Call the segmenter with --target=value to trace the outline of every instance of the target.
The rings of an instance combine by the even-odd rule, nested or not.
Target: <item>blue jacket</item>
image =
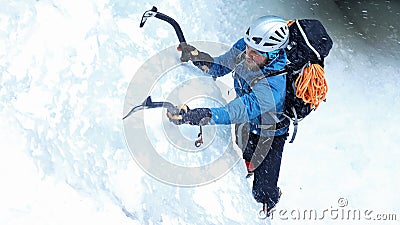
[[[259,77],[261,73],[265,74],[271,71],[284,69],[287,60],[285,51],[283,49],[281,54],[274,60],[262,68],[258,71],[252,71],[246,68],[243,61],[239,63],[240,59],[239,55],[244,52],[246,48],[246,44],[242,38],[236,42],[230,50],[221,56],[214,58],[214,63],[207,74],[218,77],[226,75],[234,70],[233,76],[234,80],[234,87],[236,94],[236,98],[223,107],[215,108],[211,108],[213,124],[235,124],[250,121],[251,127],[251,132],[264,136],[272,136],[281,135],[287,132],[289,124],[284,128],[274,132],[269,131],[257,128],[256,125],[265,124],[275,124],[277,119],[283,120],[284,116],[275,112],[283,112],[286,89],[286,74],[268,77],[260,81],[250,88],[249,84],[257,77]]]

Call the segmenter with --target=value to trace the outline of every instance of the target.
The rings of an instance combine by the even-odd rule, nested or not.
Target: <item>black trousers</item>
[[[236,136],[238,143],[238,138],[242,138],[242,143],[245,142],[247,143],[238,146],[242,148],[243,154],[243,158],[247,161],[251,162],[255,165],[253,187],[252,192],[255,199],[258,202],[267,204],[268,208],[273,208],[279,202],[279,189],[277,185],[280,169],[283,150],[288,134],[272,137],[266,137],[257,135],[250,132],[244,134],[246,128],[242,133],[241,137]]]

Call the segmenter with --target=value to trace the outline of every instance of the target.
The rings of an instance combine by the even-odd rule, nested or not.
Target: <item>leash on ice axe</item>
[[[173,27],[180,43],[179,48],[183,49],[187,45],[182,31],[178,23],[172,18],[162,13],[158,12],[157,8],[153,5],[152,9],[145,11],[142,17],[140,24],[140,28],[142,28],[149,17],[154,17],[167,22]],[[127,115],[123,117],[123,120],[130,116],[133,113],[143,109],[158,108],[167,108],[170,113],[178,115],[180,112],[172,103],[168,102],[153,102],[149,95],[144,102],[140,105],[134,107],[129,111]],[[195,147],[199,147],[203,144],[202,131],[202,126],[200,126],[200,131],[198,135],[198,139],[195,142]],[[188,59],[190,52],[182,51],[181,59]]]

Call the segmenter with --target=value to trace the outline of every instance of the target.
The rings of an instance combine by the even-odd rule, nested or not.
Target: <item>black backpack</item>
[[[292,69],[297,70],[301,69],[305,64],[309,63],[314,64],[318,64],[324,68],[324,59],[329,53],[333,45],[332,39],[330,37],[322,24],[319,20],[311,19],[302,19],[300,20],[296,20],[289,25],[289,43],[286,49],[288,60],[290,61],[289,65]]]
[[[297,132],[298,122],[311,113],[314,109],[311,103],[307,103],[303,99],[296,96],[296,90],[295,83],[299,76],[302,76],[305,68],[316,66],[324,67],[324,60],[332,47],[333,43],[321,22],[314,19],[302,19],[289,22],[289,43],[286,49],[287,57],[289,62],[285,69],[265,74],[252,82],[251,86],[253,86],[260,80],[270,76],[281,75],[282,73],[286,73],[286,90],[285,105],[283,115],[291,120],[294,126],[293,134],[290,143],[294,141]]]

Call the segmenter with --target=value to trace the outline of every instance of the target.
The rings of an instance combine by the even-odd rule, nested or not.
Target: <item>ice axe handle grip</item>
[[[153,102],[152,103],[151,98],[148,97],[145,104],[147,106],[150,108],[167,108],[169,112],[170,112],[175,115],[179,115],[180,114],[180,110],[171,103],[169,102]]]

